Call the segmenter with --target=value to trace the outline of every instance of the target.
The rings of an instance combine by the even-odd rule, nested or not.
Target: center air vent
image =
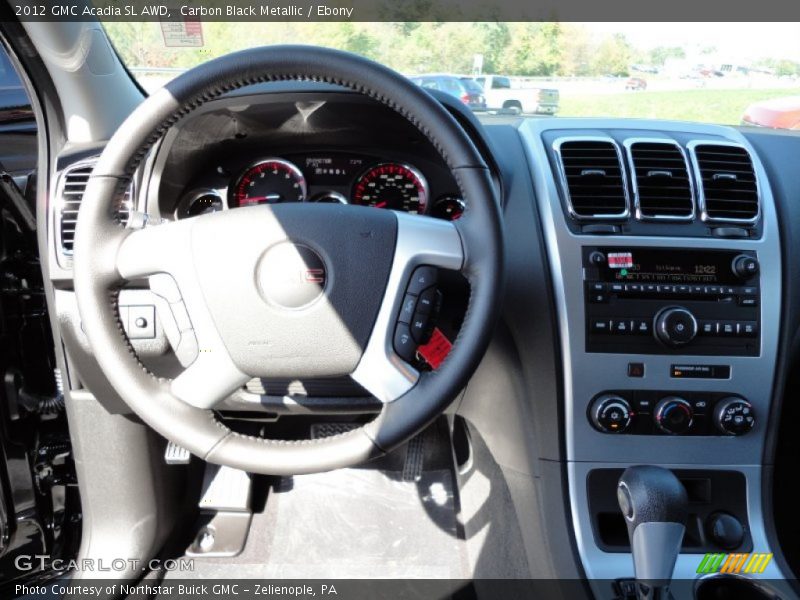
[[[759,213],[759,195],[756,177],[751,156],[745,148],[731,144],[705,143],[690,144],[698,173],[700,192],[700,202],[704,219],[710,221],[753,223],[757,220]]]
[[[628,217],[629,212],[624,170],[617,144],[609,139],[582,139],[578,138],[558,141],[555,148],[559,154],[567,199],[571,213],[577,219],[615,219]]]
[[[57,209],[57,233],[60,250],[64,256],[71,256],[73,251],[75,230],[79,208],[95,162],[82,163],[67,168],[61,175]],[[126,224],[132,207],[132,200],[131,187],[126,192],[115,213],[117,220],[122,224]]]
[[[690,220],[694,218],[694,203],[692,186],[684,153],[677,143],[670,141],[631,141],[626,144],[631,165],[637,219]]]

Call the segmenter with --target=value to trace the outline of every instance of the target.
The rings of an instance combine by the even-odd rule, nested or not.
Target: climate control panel
[[[591,352],[725,356],[758,356],[760,352],[760,267],[756,253],[724,250],[669,250],[649,248],[585,247],[583,253],[584,302],[586,319],[586,351]]]
[[[658,435],[715,435],[736,436],[746,434],[755,426],[755,414],[752,406],[745,398],[724,393],[699,393],[693,392],[677,394],[671,392],[626,390],[605,392],[595,397],[589,404],[588,417],[594,428],[603,433],[614,434]]]

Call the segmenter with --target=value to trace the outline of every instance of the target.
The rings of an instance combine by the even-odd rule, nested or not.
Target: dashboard
[[[335,151],[318,151],[264,157],[242,164],[238,158],[219,160],[215,168],[208,172],[196,175],[179,199],[175,212],[175,218],[185,218],[216,211],[254,205],[296,202],[352,204],[400,211],[415,214],[425,214],[452,221],[463,215],[464,201],[454,192],[440,192],[448,186],[442,186],[435,174],[427,176],[413,164],[372,155]],[[429,176],[435,187],[433,196]]]
[[[781,327],[796,327],[797,320],[786,300],[800,283],[783,278],[800,252],[784,247],[790,239],[783,229],[800,220],[794,199],[800,191],[791,174],[800,137],[688,123],[610,119],[487,119],[478,130],[490,143],[482,148],[503,191],[507,281],[504,313],[486,363],[465,392],[459,411],[476,423],[490,423],[480,431],[518,473],[531,468],[515,434],[534,438],[548,469],[538,475],[550,505],[568,512],[551,518],[541,527],[574,532],[576,553],[599,598],[612,597],[604,583],[633,573],[623,524],[616,520],[612,481],[627,465],[643,463],[666,465],[707,486],[711,500],[694,503],[692,543],[679,557],[676,573],[688,580],[694,576],[699,554],[721,551],[704,529],[704,520],[715,510],[724,510],[741,521],[749,534],[740,551],[767,549],[769,542],[763,504],[764,457],[774,434],[778,372],[786,362]],[[363,205],[455,220],[468,205],[446,164],[411,124],[361,96],[331,91],[249,94],[221,98],[169,131],[138,174],[132,206],[167,220],[261,204],[297,202]],[[87,388],[103,389],[82,339],[59,227],[74,227],[70,205],[55,203],[51,278],[62,277],[55,294],[65,338]],[[169,323],[169,308],[142,289],[122,290],[119,302],[153,324],[147,334],[131,340],[147,367],[169,376],[164,357],[181,342],[180,332]],[[288,413],[283,383],[260,381],[247,385],[247,404],[230,402],[225,409]],[[304,382],[308,406],[358,395],[339,381]],[[94,148],[62,160],[57,181],[68,179],[71,166],[98,154]],[[445,303],[469,291],[445,289]],[[457,334],[459,310],[454,309],[450,334]],[[770,566],[770,577],[781,577],[777,567]],[[777,314],[795,319],[784,326]],[[663,194],[667,180],[674,193]]]

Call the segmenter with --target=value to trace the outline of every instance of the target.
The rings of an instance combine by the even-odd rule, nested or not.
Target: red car
[[[742,125],[748,125],[779,129],[800,129],[800,96],[790,96],[762,101],[754,103],[747,107],[742,118]]]

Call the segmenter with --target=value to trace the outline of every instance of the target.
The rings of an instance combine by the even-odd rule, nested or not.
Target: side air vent
[[[692,185],[685,156],[680,146],[673,141],[653,141],[631,140],[626,145],[631,166],[636,216],[640,219],[669,220],[680,220],[685,221],[694,219],[694,202]]]
[[[615,142],[611,139],[574,138],[557,141],[555,148],[559,157],[564,186],[570,212],[576,219],[615,219],[624,218],[629,215],[629,210],[624,169],[619,150]]]
[[[690,145],[699,181],[700,195],[700,204],[704,220],[726,222],[753,223],[759,218],[759,192],[752,159],[748,151],[743,147],[732,144],[706,143],[695,143]]]
[[[79,208],[94,165],[93,163],[82,163],[69,167],[62,172],[57,197],[57,240],[62,254],[68,257],[72,255],[73,250],[75,230]],[[132,192],[129,188],[116,210],[115,215],[120,224],[126,224],[132,207]]]

